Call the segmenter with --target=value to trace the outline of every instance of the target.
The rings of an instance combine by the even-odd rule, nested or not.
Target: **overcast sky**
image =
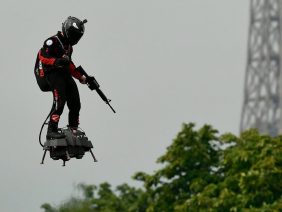
[[[132,185],[136,184],[130,177],[137,171],[151,172],[160,166],[154,162],[163,154],[181,128],[183,122],[194,122],[198,128],[206,123],[212,125],[222,133],[231,132],[238,134],[243,95],[243,90],[246,61],[249,14],[249,1],[243,0],[118,0],[93,0],[77,1],[73,0],[47,1],[29,0],[23,1],[9,0],[0,0],[1,40],[0,62],[1,78],[1,107],[0,114],[1,118],[0,191],[0,211],[10,212],[19,211],[23,212],[40,211],[40,205],[45,202],[56,204],[74,194],[73,185],[81,182],[96,184],[107,181],[114,186],[126,182]],[[49,112],[52,102],[52,93],[42,93],[37,86],[33,73],[36,54],[45,39],[61,29],[61,24],[69,15],[88,20],[84,36],[74,48],[73,59],[76,65],[82,65],[86,71],[96,76],[105,94],[112,99],[112,105],[118,113],[113,113],[95,92],[91,92],[87,87],[79,84],[82,105],[80,121],[82,127],[94,144],[94,150],[99,162],[94,164],[89,153],[81,160],[71,159],[64,168],[61,161],[52,161],[47,154],[44,166],[39,164],[43,153],[38,141],[38,134],[42,123]],[[67,124],[67,107],[60,123],[61,127]]]

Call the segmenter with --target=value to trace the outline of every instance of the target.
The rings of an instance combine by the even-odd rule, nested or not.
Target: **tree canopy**
[[[81,212],[88,211],[111,212],[147,212],[170,211],[223,211],[266,211],[282,211],[282,136],[272,137],[265,135],[260,135],[257,130],[253,129],[243,132],[239,137],[230,133],[221,135],[212,126],[206,125],[197,130],[193,123],[183,124],[181,130],[163,155],[156,162],[162,164],[161,168],[152,174],[141,172],[134,174],[133,179],[142,182],[142,188],[137,188],[124,184],[120,185],[113,189],[110,184],[106,182],[99,185],[91,185],[79,184],[78,188],[82,191],[83,197],[72,197],[56,207],[46,203],[41,206],[46,212]]]

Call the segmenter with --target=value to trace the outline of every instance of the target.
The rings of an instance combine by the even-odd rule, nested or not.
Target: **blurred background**
[[[68,197],[76,183],[97,184],[106,181],[114,185],[126,182],[132,185],[139,185],[130,178],[137,171],[153,172],[158,166],[155,161],[162,154],[181,128],[181,123],[194,122],[199,127],[205,124],[211,124],[222,133],[227,132],[238,134],[243,97],[244,79],[246,67],[248,31],[249,21],[249,1],[239,0],[218,0],[214,1],[184,0],[175,1],[167,0],[144,1],[128,0],[106,0],[102,1],[92,0],[80,2],[72,0],[29,1],[1,0],[0,12],[1,22],[1,46],[0,57],[1,81],[0,85],[1,95],[1,131],[2,135],[0,161],[0,211],[40,211],[40,205],[45,202],[55,204]],[[47,154],[44,165],[39,165],[43,152],[38,142],[38,135],[40,128],[52,105],[52,94],[41,92],[36,83],[33,72],[36,55],[44,40],[61,29],[62,23],[69,15],[88,20],[84,37],[74,48],[73,59],[76,65],[82,65],[89,74],[94,74],[104,92],[112,101],[111,103],[118,113],[114,114],[95,92],[91,92],[86,86],[79,84],[82,107],[80,119],[81,126],[93,143],[95,154],[99,162],[94,164],[90,154],[86,154],[82,160],[71,159],[64,168],[61,161],[52,161]],[[67,109],[66,107],[60,123],[61,128],[67,124]]]

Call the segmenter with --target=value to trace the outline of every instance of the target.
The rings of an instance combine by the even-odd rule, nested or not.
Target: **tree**
[[[245,132],[239,137],[229,134],[223,135],[220,140],[223,143],[233,144],[232,146],[224,150],[222,159],[220,160],[221,172],[223,176],[222,181],[216,184],[211,184],[205,187],[205,189],[185,202],[180,208],[182,210],[192,209],[195,211],[202,209],[209,205],[209,211],[240,211],[244,209],[246,211],[273,211],[281,209],[281,205],[282,201],[281,197],[282,191],[282,183],[281,179],[282,175],[282,137],[273,138],[265,135],[261,135],[255,130],[250,130]]]
[[[167,148],[167,152],[156,161],[165,165],[164,167],[157,171],[152,175],[148,175],[144,173],[138,173],[135,175],[135,179],[143,181],[147,191],[150,193],[150,202],[149,211],[173,211],[177,206],[182,204],[193,195],[202,191],[207,184],[216,183],[220,180],[220,177],[216,171],[218,164],[220,150],[215,148],[215,142],[217,139],[216,134],[218,132],[208,125],[203,126],[198,132],[194,128],[194,124],[183,124],[182,130],[173,141],[172,145]]]
[[[144,205],[137,202],[141,201],[142,203],[142,198],[140,198],[143,194],[143,190],[134,188],[126,184],[121,185],[116,187],[116,192],[112,191],[110,183],[103,183],[98,186],[92,185],[80,184],[76,186],[83,194],[83,198],[72,197],[64,202],[57,207],[52,207],[50,204],[46,203],[40,207],[45,210],[45,212],[86,212],[95,211],[106,212],[121,211],[119,212],[128,211],[143,211],[138,209],[139,205]]]
[[[230,133],[219,136],[217,130],[206,124],[197,131],[194,124],[183,124],[181,130],[166,151],[156,162],[163,164],[161,168],[152,174],[141,172],[137,173],[132,177],[136,180],[143,182],[143,187],[138,189],[125,184],[118,186],[112,191],[110,183],[103,183],[98,186],[81,184],[77,187],[83,192],[83,198],[72,198],[56,208],[47,203],[42,205],[46,212],[83,211],[115,212],[124,211],[134,212],[183,211],[223,211],[281,211],[282,207],[282,136],[274,138],[266,135],[261,135],[255,130],[249,130],[243,133],[238,137]]]

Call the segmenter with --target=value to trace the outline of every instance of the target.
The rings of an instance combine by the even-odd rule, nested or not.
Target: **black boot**
[[[58,132],[58,123],[50,122],[49,122],[46,138],[49,139],[56,139],[65,138],[65,135],[61,133]]]

